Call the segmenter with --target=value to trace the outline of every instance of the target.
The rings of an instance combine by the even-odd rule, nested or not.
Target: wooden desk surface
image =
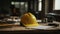
[[[0,31],[31,31],[31,30],[34,31],[34,30],[39,30],[39,29],[30,29],[22,26],[19,26],[19,25],[13,25],[13,24],[0,24]],[[45,30],[60,30],[60,26],[59,27],[51,28]],[[41,26],[42,24],[40,24]],[[45,23],[44,25],[46,25]],[[3,25],[3,26],[2,25]],[[41,29],[40,30],[41,30]]]

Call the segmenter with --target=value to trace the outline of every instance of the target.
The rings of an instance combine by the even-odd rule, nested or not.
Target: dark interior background
[[[0,15],[2,12],[3,14],[11,14],[10,12],[11,12],[10,7],[11,6],[11,1],[17,1],[17,2],[28,2],[28,12],[30,12],[33,13],[37,17],[37,19],[44,19],[45,18],[45,13],[57,13],[57,14],[60,14],[60,10],[53,10],[53,0],[42,0],[42,11],[38,11],[38,0],[0,0]],[[57,19],[59,19],[58,16]],[[31,5],[32,5],[32,6]],[[35,6],[36,5],[36,6]],[[32,7],[32,8],[31,7]],[[36,8],[35,8],[36,7]]]
[[[11,9],[10,8],[11,6],[11,2],[14,1],[14,2],[28,2],[28,12],[30,12],[33,13],[37,18],[40,18],[40,17],[38,17],[40,13],[38,10],[38,1],[37,0],[0,0],[0,15],[2,13],[2,14],[11,14]],[[31,5],[33,5],[31,6]],[[31,8],[31,7],[33,7]],[[35,6],[36,5],[36,6]],[[36,8],[35,8],[36,7]],[[36,12],[37,12],[37,13]]]

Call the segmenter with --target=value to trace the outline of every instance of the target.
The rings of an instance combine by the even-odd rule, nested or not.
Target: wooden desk
[[[0,31],[2,33],[4,32],[4,33],[7,33],[8,32],[8,33],[56,33],[56,32],[60,32],[59,30],[60,30],[60,26],[55,28],[50,28],[50,29],[42,30],[42,29],[27,29],[26,27],[20,26],[19,25],[12,25],[12,24],[3,24],[3,25],[6,25],[5,27],[4,26],[3,27],[0,27]],[[7,27],[8,26],[8,27]]]
[[[0,31],[13,31],[24,30],[34,30],[36,29],[27,28],[19,25],[13,24],[0,24]],[[57,27],[46,29],[47,30],[59,30],[60,29],[60,25]],[[40,25],[47,25],[49,23],[43,23],[41,24],[40,22]],[[38,30],[38,29],[37,28],[37,30]]]

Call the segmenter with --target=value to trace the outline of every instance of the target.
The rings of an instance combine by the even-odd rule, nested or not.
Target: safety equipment
[[[25,13],[21,18],[21,22],[24,26],[28,27],[29,26],[38,26],[39,24],[37,22],[36,18],[33,14],[29,12],[30,13]]]

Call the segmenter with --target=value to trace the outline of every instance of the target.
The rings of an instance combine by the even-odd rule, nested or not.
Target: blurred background
[[[60,21],[60,7],[59,9],[60,5],[58,4],[60,0],[0,0],[0,19],[1,19],[11,16],[17,16],[22,17],[20,16],[27,12],[31,12],[32,13],[36,16],[37,20],[42,20],[42,21],[46,20],[47,17],[48,21],[52,20],[53,22],[53,20],[56,21]],[[4,18],[4,16],[5,16],[5,17]]]

